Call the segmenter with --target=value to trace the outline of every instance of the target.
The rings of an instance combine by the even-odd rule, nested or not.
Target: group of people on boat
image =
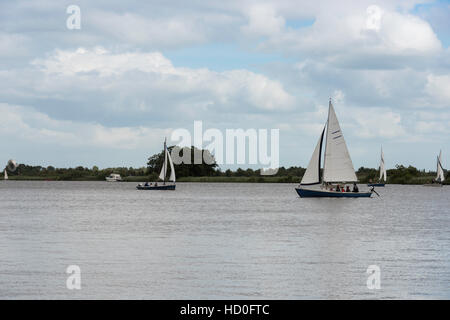
[[[331,191],[342,192],[351,192],[358,193],[359,191],[359,190],[356,183],[353,183],[353,188],[351,191],[349,185],[345,186],[344,185],[342,186],[338,184],[334,187],[331,183],[326,183],[326,189]]]
[[[148,182],[147,182],[143,185],[146,187],[151,187],[152,185],[151,181],[150,183]],[[157,181],[156,183],[155,181],[154,186],[157,187],[158,185]]]

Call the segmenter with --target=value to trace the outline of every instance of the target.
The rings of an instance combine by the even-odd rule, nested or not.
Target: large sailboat
[[[139,184],[136,188],[139,190],[175,190],[176,185],[175,184],[176,179],[174,167],[172,159],[170,154],[167,148],[166,139],[164,142],[164,160],[159,177],[159,178],[163,182],[158,184],[158,182],[151,183]],[[169,179],[166,179],[168,168],[168,162],[170,166],[170,171],[171,171]]]
[[[340,126],[330,98],[327,124],[326,123],[312,156],[299,187],[295,189],[300,197],[336,197],[343,198],[370,197],[373,192],[359,192],[357,185],[356,186],[357,178],[355,172]],[[323,175],[321,175],[321,160],[322,148],[324,137],[326,138],[324,157]],[[352,190],[347,184],[353,183]]]
[[[385,167],[384,156],[384,154],[382,148],[381,149],[381,155],[380,164],[379,171],[380,169],[380,174],[378,182],[368,184],[369,187],[384,187],[387,179],[387,175]]]
[[[429,184],[424,184],[424,186],[441,187],[442,187],[443,182],[445,179],[444,174],[444,170],[442,164],[442,151],[440,151],[440,153],[438,157],[437,158],[437,175],[435,179]]]

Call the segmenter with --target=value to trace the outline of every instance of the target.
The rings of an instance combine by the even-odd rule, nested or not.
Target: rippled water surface
[[[141,298],[156,299],[290,299],[315,298],[324,299],[431,298],[450,299],[450,187],[430,188],[419,186],[389,186],[377,189],[381,196],[368,199],[301,199],[296,195],[293,184],[178,183],[176,191],[136,191],[133,183],[81,182],[36,182],[0,181],[0,298],[52,299],[56,298],[71,299]],[[81,269],[81,290],[67,290],[66,285],[66,267],[77,264]],[[378,265],[381,270],[381,290],[368,290],[366,269],[370,265]]]

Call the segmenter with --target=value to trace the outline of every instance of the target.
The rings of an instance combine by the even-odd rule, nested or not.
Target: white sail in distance
[[[379,180],[382,181],[380,180],[386,181],[387,179],[387,175],[385,165],[384,158],[384,154],[382,148],[381,151],[380,168],[380,175]]]
[[[164,143],[164,160],[159,177],[161,180],[165,181],[165,177],[167,173],[167,153],[166,140]]]
[[[440,182],[443,182],[445,178],[444,177],[444,171],[442,165],[442,151],[440,151],[440,153],[437,159],[437,176],[436,180]]]
[[[320,166],[321,152],[323,140],[325,130],[325,126],[317,144],[314,151],[307,168],[305,172],[301,181],[301,185],[307,185],[316,184],[320,183]]]
[[[170,168],[171,170],[171,174],[169,178],[169,181],[175,182],[176,178],[175,176],[175,172],[173,162],[169,152],[168,151],[166,143],[166,140],[164,143],[164,160],[159,177],[161,180],[165,181],[165,178],[167,174],[167,162],[169,161]]]
[[[167,152],[167,154],[170,166],[171,171],[171,175],[170,176],[169,181],[175,182],[176,178],[175,175],[175,171],[173,163],[171,156],[169,152]]]
[[[328,116],[326,140],[324,164],[323,181],[326,182],[356,182],[357,178],[355,172],[342,132],[331,101],[329,103],[329,111]]]
[[[4,170],[4,180],[8,180],[9,179],[8,176],[6,168]]]

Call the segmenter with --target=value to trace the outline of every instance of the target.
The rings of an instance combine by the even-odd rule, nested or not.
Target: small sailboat
[[[424,184],[424,186],[438,187],[442,187],[443,182],[445,179],[444,174],[444,170],[442,164],[442,151],[440,151],[440,153],[438,157],[437,158],[437,175],[435,179],[429,184]]]
[[[384,156],[382,148],[381,149],[381,154],[380,165],[379,169],[380,171],[379,181],[375,183],[369,183],[368,186],[371,187],[384,187],[387,179],[387,176],[385,167]]]
[[[300,197],[331,197],[348,198],[371,197],[372,191],[364,192],[359,192],[357,185],[356,186],[357,178],[355,172],[340,126],[330,98],[327,124],[326,123],[312,156],[299,187],[295,189]],[[326,138],[324,157],[323,175],[321,177],[321,160],[322,148],[324,137]],[[345,189],[346,183],[353,183],[353,187],[351,191],[348,185]]]
[[[162,168],[159,177],[159,179],[163,181],[161,185],[156,182],[154,183],[148,183],[142,184],[142,183],[135,187],[139,190],[175,190],[176,185],[175,184],[176,179],[174,167],[172,159],[170,154],[167,149],[166,140],[164,142],[164,160]],[[166,183],[166,178],[168,165],[169,162],[171,173],[168,181],[170,183]]]
[[[8,177],[7,170],[5,167],[4,172],[4,180],[8,180],[9,178]]]

